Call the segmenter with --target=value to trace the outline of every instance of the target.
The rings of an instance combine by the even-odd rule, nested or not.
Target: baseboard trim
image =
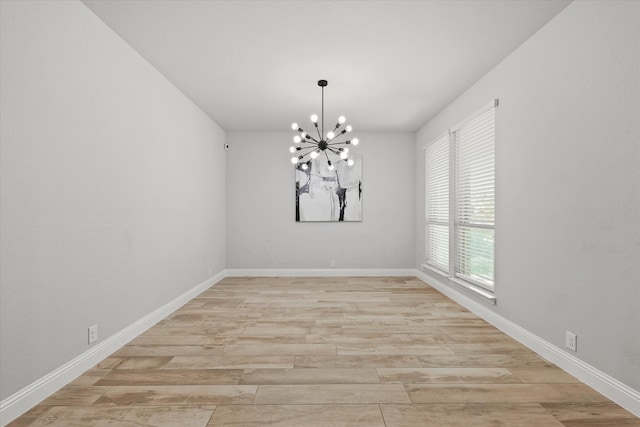
[[[396,277],[405,276],[415,277],[415,269],[411,268],[401,269],[344,269],[329,268],[325,269],[229,269],[225,270],[228,277],[351,277],[364,276],[368,277],[375,276],[392,276]]]
[[[589,386],[640,418],[640,392],[632,388],[552,344],[491,310],[487,305],[468,296],[449,286],[436,277],[428,275],[422,271],[415,269],[415,276],[424,282],[471,311],[505,333]]]
[[[224,270],[213,276],[121,330],[75,358],[0,402],[0,425],[4,426],[23,414],[97,364],[114,352],[198,295],[222,279],[226,276]]]

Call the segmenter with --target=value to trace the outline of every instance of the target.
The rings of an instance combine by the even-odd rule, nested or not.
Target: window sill
[[[450,278],[449,282],[461,287],[479,297],[494,305],[496,304],[496,299],[495,294],[483,288],[460,279],[454,278]]]
[[[452,284],[465,290],[477,297],[478,297],[493,305],[495,305],[497,301],[495,294],[481,287],[457,278],[453,278],[449,277],[446,273],[431,266],[427,264],[422,264],[422,269],[436,274],[444,280],[450,285]]]
[[[449,278],[448,273],[433,266],[425,263],[421,265],[423,269],[423,270],[427,270],[440,276],[442,279],[449,280]]]

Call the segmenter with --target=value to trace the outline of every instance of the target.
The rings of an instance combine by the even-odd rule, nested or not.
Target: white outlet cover
[[[577,351],[577,335],[574,333],[570,331],[566,331],[566,342],[565,344],[566,348],[575,352]]]
[[[97,325],[93,325],[88,328],[88,343],[91,344],[98,340],[98,327]]]

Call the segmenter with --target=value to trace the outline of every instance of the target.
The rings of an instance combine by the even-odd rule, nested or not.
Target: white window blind
[[[449,135],[445,135],[431,144],[426,148],[426,170],[425,206],[426,218],[426,244],[425,251],[427,263],[445,272],[449,273],[449,194],[450,190],[449,179]]]
[[[455,148],[455,213],[454,217],[455,253],[455,276],[492,291],[494,284],[495,195],[495,108],[491,108],[462,125],[453,132]]]

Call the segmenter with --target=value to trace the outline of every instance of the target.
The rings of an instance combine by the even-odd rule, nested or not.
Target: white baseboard
[[[640,392],[632,388],[559,348],[509,320],[496,313],[486,304],[458,291],[447,285],[435,276],[430,276],[419,270],[415,270],[416,277],[458,303],[524,345],[608,398],[640,418]]]
[[[400,269],[344,269],[329,268],[325,269],[229,269],[225,270],[228,277],[333,277],[382,276],[406,276],[415,277],[416,270],[412,268]]]
[[[225,277],[226,272],[222,271],[145,316],[58,368],[0,402],[0,425],[4,426],[23,414],[46,398],[74,380],[79,376],[106,358],[114,352],[198,295]]]

